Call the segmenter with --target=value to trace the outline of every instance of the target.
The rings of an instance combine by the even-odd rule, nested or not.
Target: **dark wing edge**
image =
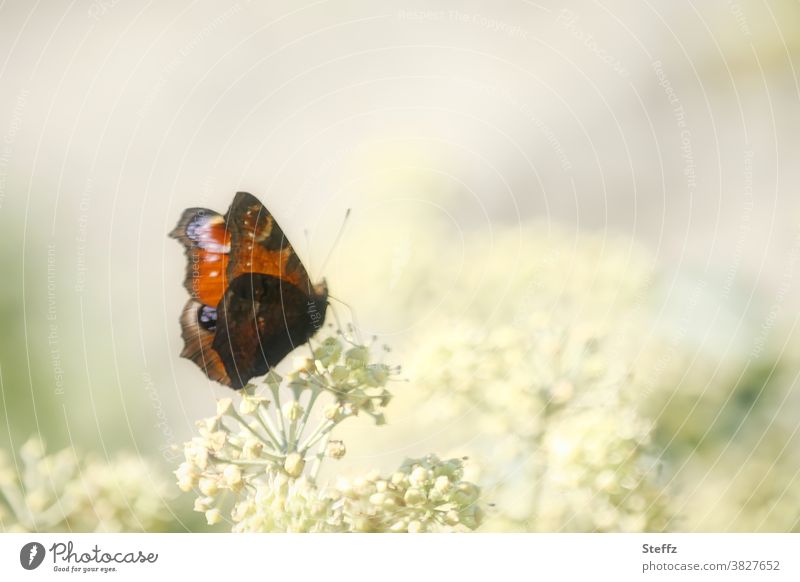
[[[190,299],[185,305],[181,314],[180,321],[184,347],[180,355],[184,358],[191,360],[206,374],[208,378],[228,386],[233,386],[221,357],[212,346],[215,336],[214,332],[204,329],[199,323],[198,311],[204,305],[195,299]]]
[[[272,214],[257,197],[247,192],[237,192],[224,218],[230,226],[233,241],[251,239],[255,240],[268,251],[279,251],[292,246]]]
[[[233,252],[231,258],[228,274],[231,279],[249,270],[279,276],[290,281],[311,295],[313,287],[308,272],[278,222],[265,206],[254,196],[247,192],[237,192],[224,218],[230,229]],[[275,261],[269,270],[259,266],[259,261]],[[259,250],[253,250],[253,242],[258,245]],[[249,266],[241,268],[243,264]]]

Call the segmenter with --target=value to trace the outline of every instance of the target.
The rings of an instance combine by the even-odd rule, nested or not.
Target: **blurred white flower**
[[[654,371],[659,352],[647,306],[649,286],[653,280],[652,261],[638,247],[582,235],[572,240],[551,231],[548,236],[520,237],[518,232],[495,233],[492,247],[483,249],[477,241],[469,241],[471,263],[460,275],[465,288],[485,288],[471,298],[469,311],[453,312],[446,306],[411,349],[412,385],[427,402],[422,408],[433,419],[470,419],[452,424],[467,446],[472,461],[480,466],[484,498],[496,505],[487,522],[488,529],[536,531],[646,531],[663,529],[671,518],[670,497],[662,487],[658,454],[652,444],[653,424],[641,407],[653,390],[669,389],[674,366]]]
[[[92,454],[80,459],[75,450],[67,449],[48,455],[43,443],[34,437],[23,445],[16,460],[4,451],[0,451],[0,527],[6,531],[68,531],[89,532],[158,531],[173,517],[165,500],[170,487],[156,466],[130,453],[119,453],[107,461]]]

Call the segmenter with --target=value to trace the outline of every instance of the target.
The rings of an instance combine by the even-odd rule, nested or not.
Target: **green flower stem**
[[[290,420],[288,432],[287,453],[292,453],[296,451],[297,443],[297,431],[298,419],[295,418]],[[298,400],[293,400],[296,402]]]
[[[266,440],[263,435],[254,430],[244,418],[232,407],[229,412],[230,416],[231,416],[242,426],[246,429],[261,442],[268,444],[273,448],[271,443]],[[274,439],[274,437],[267,430],[267,434],[269,438]],[[273,443],[278,446],[277,440]]]
[[[317,385],[312,385],[311,392],[308,403],[303,416],[298,425],[298,437],[301,437],[307,425],[307,423],[314,405],[318,397],[322,393],[322,389]]]
[[[330,430],[324,436],[323,440],[315,457],[310,471],[310,478],[315,484],[325,455],[325,451],[330,437]]]
[[[327,436],[343,419],[336,420],[338,421],[328,420],[320,424],[308,440],[302,447],[300,452],[304,456],[308,451],[311,448],[323,438]]]
[[[283,462],[283,458],[278,456],[267,454],[262,451],[262,454],[269,460],[265,461],[255,460],[229,459],[214,456],[214,460],[233,465],[245,466],[274,467],[275,463],[282,464]]]
[[[288,451],[287,431],[281,407],[279,388],[279,386],[275,386],[270,383],[269,387],[272,393],[274,399],[279,429],[279,433],[283,450]]]
[[[276,431],[269,418],[264,412],[262,408],[259,405],[256,416],[254,415],[267,436],[268,440],[260,439],[272,449],[276,451],[281,451],[281,445],[279,440],[276,435]]]

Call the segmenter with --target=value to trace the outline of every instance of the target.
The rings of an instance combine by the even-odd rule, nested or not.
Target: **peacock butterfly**
[[[274,218],[256,197],[246,192],[238,192],[225,215],[203,208],[189,208],[184,211],[177,225],[170,235],[184,245],[188,262],[184,285],[191,295],[180,317],[184,346],[181,356],[190,359],[202,369],[209,378],[235,389],[240,389],[252,378],[266,373],[296,347],[308,341],[323,324],[326,312],[328,292],[326,283],[312,284],[306,270]]]

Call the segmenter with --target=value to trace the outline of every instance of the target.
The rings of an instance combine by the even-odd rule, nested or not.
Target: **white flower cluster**
[[[4,451],[0,451],[0,531],[87,531],[110,532],[135,531],[158,531],[172,517],[164,500],[169,485],[161,478],[157,469],[144,460],[129,453],[120,453],[108,461],[94,457],[78,458],[74,449],[68,448],[48,456],[42,442],[34,437],[22,446],[16,459]]]
[[[282,472],[272,472],[253,482],[253,493],[242,496],[233,509],[234,532],[407,532],[412,533],[441,530],[474,529],[482,522],[482,511],[478,503],[479,489],[473,484],[462,480],[463,470],[460,459],[442,461],[432,455],[425,458],[406,460],[399,469],[386,478],[375,472],[353,480],[340,478],[332,488],[320,489],[305,476],[295,479]]]
[[[504,531],[650,531],[665,528],[670,518],[670,498],[663,490],[659,477],[660,465],[651,444],[653,424],[641,407],[647,396],[675,378],[667,364],[658,369],[656,343],[649,335],[646,301],[652,278],[651,262],[637,249],[619,247],[591,236],[572,241],[534,236],[521,242],[517,232],[497,235],[493,248],[482,252],[476,243],[470,256],[476,268],[466,268],[461,277],[465,284],[494,290],[474,298],[468,311],[454,314],[442,308],[441,319],[412,347],[411,366],[412,383],[426,403],[421,409],[440,421],[450,419],[451,435],[471,444],[466,451],[481,468],[482,496],[498,506],[486,528]]]
[[[485,498],[498,504],[496,528],[545,531],[639,531],[659,529],[666,524],[666,500],[656,483],[658,468],[649,454],[652,425],[637,409],[634,394],[640,386],[632,370],[614,360],[606,350],[612,341],[587,324],[573,328],[558,325],[551,315],[542,315],[541,325],[524,328],[500,327],[490,331],[453,329],[438,334],[419,346],[420,357],[414,366],[419,385],[433,396],[426,409],[438,418],[469,418],[472,433],[470,455],[483,465]]]
[[[370,350],[357,344],[345,350],[341,339],[329,337],[313,352],[314,358],[301,360],[285,380],[272,371],[265,378],[266,396],[253,385],[244,388],[237,406],[228,398],[219,401],[216,415],[197,423],[200,435],[184,445],[185,460],[176,471],[179,487],[185,491],[198,490],[195,510],[204,512],[209,525],[222,521],[227,500],[233,498],[231,517],[234,531],[322,532],[327,531],[423,531],[440,526],[475,528],[480,521],[477,487],[462,480],[461,461],[441,461],[434,456],[405,462],[397,472],[385,479],[376,474],[352,481],[341,480],[333,487],[321,488],[315,483],[324,458],[340,459],[347,452],[343,442],[329,438],[334,428],[345,420],[361,414],[371,415],[377,425],[386,423],[383,411],[392,398],[385,384],[399,371],[381,363],[370,363]],[[281,402],[288,391],[289,398]]]
[[[460,459],[451,459],[442,461],[433,454],[423,458],[406,460],[397,471],[388,477],[381,477],[376,473],[354,480],[339,479],[335,489],[344,499],[345,514],[350,524],[350,531],[424,532],[439,529],[465,528],[471,530],[477,528],[483,520],[483,511],[479,504],[480,490],[476,485],[463,479],[463,465]]]

